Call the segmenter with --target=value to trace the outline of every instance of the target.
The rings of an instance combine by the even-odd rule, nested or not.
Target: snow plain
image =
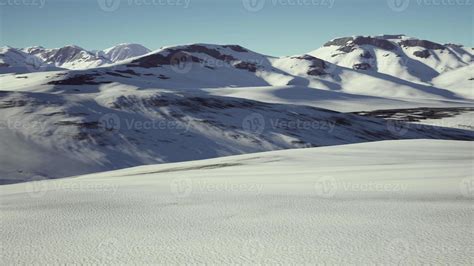
[[[140,167],[64,179],[33,182],[2,186],[0,191],[2,264],[45,264],[84,263],[134,264],[231,263],[254,264],[300,263],[353,264],[441,264],[472,265],[474,256],[473,217],[473,143],[461,141],[417,140],[399,140],[295,150],[278,151],[172,164]]]

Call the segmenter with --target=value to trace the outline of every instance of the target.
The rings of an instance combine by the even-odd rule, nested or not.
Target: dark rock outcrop
[[[126,66],[133,67],[140,67],[147,68],[160,67],[166,65],[171,65],[177,63],[177,60],[181,61],[190,62],[200,62],[199,58],[190,55],[186,53],[175,50],[170,49],[168,55],[163,55],[163,53],[159,53],[153,54],[139,58],[133,61]]]
[[[253,63],[245,62],[240,62],[234,65],[234,67],[238,69],[242,69],[247,70],[251,72],[256,72],[257,68],[257,65]]]
[[[361,36],[356,37],[347,37],[335,39],[323,45],[326,46],[333,46],[331,45],[342,46],[337,50],[347,53],[351,52],[355,50],[355,46],[368,45],[374,46],[384,50],[388,50],[391,51],[397,49],[397,46],[384,38],[378,37],[374,37],[366,36],[368,37]]]
[[[438,50],[442,50],[446,49],[446,47],[440,44],[432,42],[427,40],[411,39],[409,40],[404,40],[399,43],[401,46],[408,47],[422,47],[426,49]]]
[[[51,81],[46,84],[51,85],[94,85],[111,83],[111,81],[99,81],[95,80],[95,77],[99,75],[87,74],[80,74],[82,75],[77,75],[70,77],[68,77],[64,79]]]
[[[337,38],[328,42],[324,44],[325,47],[330,46],[345,46],[348,42],[353,40],[353,38],[351,37],[343,37],[341,38]]]
[[[388,40],[370,37],[365,37],[359,36],[361,37],[357,37],[353,40],[353,44],[358,45],[370,45],[386,50],[394,50],[398,47]]]
[[[390,34],[384,34],[386,35],[377,36],[377,38],[388,39],[400,39],[406,35],[402,34],[394,34],[396,35]]]
[[[416,51],[412,54],[414,55],[421,58],[427,58],[431,56],[431,54],[429,50],[423,50],[421,51]]]
[[[355,64],[353,65],[353,69],[358,70],[368,70],[372,68],[370,64],[368,63],[357,63],[359,64]]]
[[[325,70],[327,67],[327,63],[323,60],[310,55],[301,55],[303,56],[292,57],[293,59],[297,59],[309,61],[311,62],[310,68],[307,73],[308,75],[317,76],[328,74]]]

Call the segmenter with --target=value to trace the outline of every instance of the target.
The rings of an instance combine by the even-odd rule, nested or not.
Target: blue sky
[[[473,46],[473,0],[0,0],[1,23],[0,28],[0,46],[7,45],[18,47],[40,45],[47,47],[58,47],[70,44],[75,44],[88,49],[102,49],[124,42],[140,43],[152,49],[156,49],[166,45],[197,43],[239,44],[259,52],[274,55],[289,55],[303,53],[316,49],[330,39],[341,36],[403,33],[412,36],[431,40],[443,43],[450,42]]]

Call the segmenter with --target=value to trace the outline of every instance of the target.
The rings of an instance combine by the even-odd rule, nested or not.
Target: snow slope
[[[474,132],[447,128],[413,129],[405,130],[403,125],[393,124],[389,121],[305,106],[273,104],[235,98],[208,95],[202,92],[182,91],[178,92],[154,89],[138,90],[133,87],[128,88],[112,83],[99,86],[101,93],[0,92],[0,144],[2,148],[0,155],[0,182],[7,183],[27,180],[33,177],[54,178],[141,165],[202,159],[239,154],[283,149],[344,144],[393,139],[416,139],[420,138],[474,140]]]
[[[451,91],[468,99],[474,99],[474,66],[472,63],[471,65],[454,70],[443,74],[435,78],[432,82],[438,87],[445,88]]]
[[[391,141],[262,153],[191,162],[141,167],[58,180],[41,181],[2,186],[0,190],[1,214],[0,240],[3,264],[288,264],[388,264],[392,265],[439,264],[471,265],[474,257],[473,212],[473,142],[420,140]]]

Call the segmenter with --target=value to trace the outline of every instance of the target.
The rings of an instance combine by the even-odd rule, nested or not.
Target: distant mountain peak
[[[142,45],[138,44],[130,43],[122,43],[115,46],[106,49],[102,51],[104,56],[110,60],[112,62],[116,62],[135,57],[143,55],[148,53],[152,51]]]

